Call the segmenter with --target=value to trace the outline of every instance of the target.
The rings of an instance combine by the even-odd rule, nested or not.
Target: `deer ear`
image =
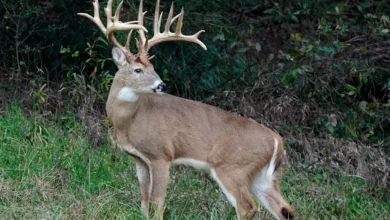
[[[112,57],[114,62],[117,66],[119,68],[123,67],[127,62],[124,52],[119,48],[118,47],[114,47],[112,50]]]

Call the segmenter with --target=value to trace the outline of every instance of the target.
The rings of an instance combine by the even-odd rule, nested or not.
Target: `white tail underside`
[[[273,186],[275,167],[275,162],[277,157],[278,147],[278,142],[276,138],[274,139],[275,143],[274,148],[273,155],[269,164],[261,170],[261,172],[256,175],[253,181],[251,189],[256,198],[263,203],[264,206],[268,208],[268,211],[272,209],[269,209],[269,205],[266,199],[267,193],[266,195],[266,191],[272,188]],[[276,215],[276,212],[272,214]]]

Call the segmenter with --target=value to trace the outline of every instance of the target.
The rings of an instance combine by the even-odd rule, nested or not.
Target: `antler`
[[[135,24],[140,22],[138,21],[131,21],[123,23],[124,22],[119,21],[120,12],[123,4],[123,0],[121,1],[116,10],[114,17],[112,17],[112,0],[108,0],[107,6],[104,10],[107,18],[107,27],[104,26],[100,18],[99,11],[99,1],[95,0],[93,3],[94,11],[94,16],[84,13],[78,13],[78,15],[83,16],[89,19],[94,22],[105,35],[111,44],[122,49],[126,56],[130,59],[134,59],[137,57],[133,54],[132,54],[129,48],[129,41],[131,36],[132,30],[136,29],[148,32],[142,24],[141,20],[141,24]],[[125,30],[130,30],[127,42],[125,47],[120,44],[115,37],[114,34],[115,31],[122,31]]]
[[[121,1],[116,10],[114,17],[112,17],[112,0],[108,0],[107,6],[104,10],[107,18],[107,27],[105,27],[100,19],[99,12],[99,4],[98,0],[93,1],[94,11],[94,16],[84,13],[77,13],[89,19],[95,23],[105,35],[111,44],[122,49],[129,61],[130,60],[134,60],[138,57],[146,58],[151,47],[152,47],[159,43],[169,41],[184,41],[196,43],[206,50],[208,48],[198,39],[199,35],[205,30],[202,30],[193,35],[183,35],[182,30],[184,14],[184,9],[182,8],[181,12],[173,18],[173,11],[174,5],[172,3],[165,26],[164,32],[160,33],[161,22],[163,13],[159,14],[160,0],[157,0],[154,19],[154,35],[151,39],[147,39],[145,35],[146,29],[143,25],[144,16],[147,12],[143,12],[143,0],[140,1],[138,16],[138,21],[123,22],[119,21],[120,10],[122,9],[123,1]],[[125,47],[119,44],[114,35],[114,31],[121,31],[123,30],[130,30],[127,39]],[[138,30],[139,38],[137,41],[138,54],[134,55],[130,50],[130,43],[132,32],[134,29]],[[174,33],[170,32],[170,26],[178,19],[175,32]]]
[[[184,14],[184,10],[183,7],[181,11],[177,16],[173,17],[174,4],[172,3],[165,26],[165,30],[161,34],[160,30],[163,12],[159,15],[160,0],[157,0],[154,17],[154,35],[150,40],[145,39],[145,35],[142,30],[138,30],[142,42],[140,46],[142,46],[141,50],[141,54],[142,53],[147,55],[148,51],[154,46],[159,43],[169,41],[184,41],[191,42],[195,43],[199,45],[205,50],[207,50],[207,48],[203,42],[198,39],[199,35],[205,30],[202,30],[193,35],[183,35],[182,30]],[[174,33],[170,32],[170,28],[173,22],[177,20],[178,19],[175,32]],[[141,0],[140,7],[139,16],[138,20],[140,21],[143,20],[143,13],[141,13],[142,9],[142,0]]]

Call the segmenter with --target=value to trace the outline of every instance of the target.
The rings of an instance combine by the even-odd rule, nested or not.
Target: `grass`
[[[38,116],[27,116],[17,104],[11,103],[6,110],[6,116],[0,116],[0,219],[140,219],[140,199],[134,163],[129,156],[111,147],[107,142],[99,149],[92,147],[84,134],[84,130],[74,114],[70,113],[59,116],[53,116],[52,120],[43,119]],[[295,209],[297,219],[388,219],[390,207],[390,196],[388,190],[371,184],[362,179],[334,174],[322,169],[312,172],[296,168],[297,160],[286,172],[281,186],[283,194]],[[216,184],[207,175],[188,168],[177,167],[172,169],[171,178],[166,203],[165,219],[235,219],[235,213]],[[255,219],[273,219],[263,208]]]

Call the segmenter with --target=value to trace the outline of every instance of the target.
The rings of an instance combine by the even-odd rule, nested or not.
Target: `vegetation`
[[[17,103],[13,102],[8,106],[6,115],[0,117],[0,130],[5,132],[0,136],[0,211],[2,219],[139,219],[141,215],[140,210],[140,199],[134,163],[130,157],[106,143],[99,149],[91,145],[84,133],[83,128],[73,113],[67,112],[47,120],[38,115],[27,116]],[[323,219],[386,219],[390,213],[390,196],[384,188],[379,188],[367,183],[358,177],[333,174],[326,169],[317,169],[312,172],[296,170],[296,161],[283,179],[281,187],[286,198],[296,207],[297,219],[308,219],[313,217]],[[235,212],[211,178],[206,174],[182,167],[171,168],[172,179],[168,188],[166,219],[233,219]],[[270,215],[264,209],[257,215],[258,219],[271,219]]]
[[[152,61],[156,70],[168,85],[168,93],[204,102],[249,117],[278,131],[285,139],[291,167],[283,181],[282,190],[301,218],[336,218],[383,219],[389,214],[389,190],[384,188],[390,186],[390,7],[389,1],[279,0],[269,1],[247,0],[219,1],[175,0],[175,11],[184,6],[186,12],[183,33],[189,34],[201,29],[207,31],[200,37],[208,48],[207,52],[189,43],[164,43],[152,49],[151,54],[157,55]],[[0,0],[0,191],[0,216],[7,218],[131,218],[139,215],[139,201],[134,168],[129,157],[108,146],[106,135],[110,126],[105,116],[104,105],[111,82],[116,69],[111,60],[111,47],[93,23],[75,14],[92,10],[91,1],[41,0]],[[179,167],[173,170],[166,215],[170,218],[230,218],[235,214],[207,175]],[[135,19],[139,0],[125,0],[123,19]],[[144,0],[145,10],[153,11],[156,0]],[[163,12],[168,11],[171,1],[161,1]],[[125,39],[127,33],[117,35],[119,39]],[[148,21],[145,26],[151,31],[151,25]]]

